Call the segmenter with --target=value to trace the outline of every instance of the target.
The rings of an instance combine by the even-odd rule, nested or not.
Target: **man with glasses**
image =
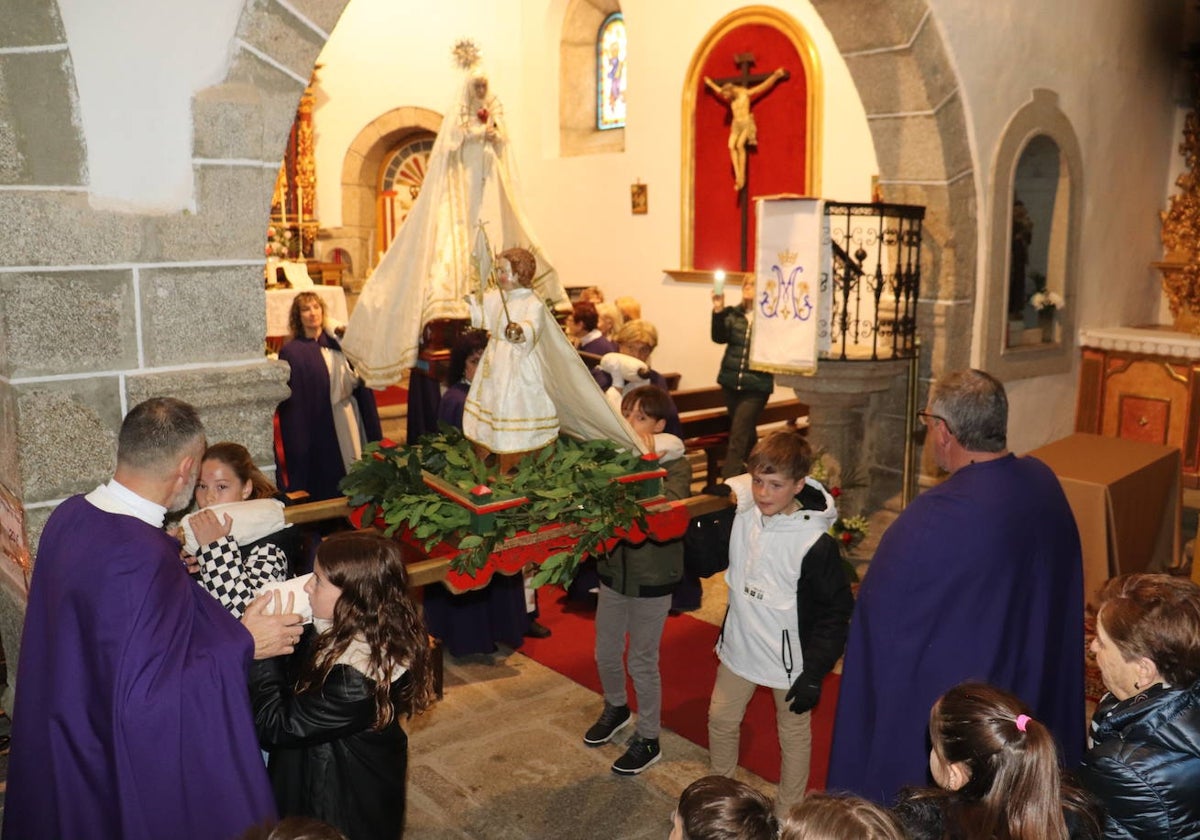
[[[1082,560],[1077,525],[1058,480],[1048,466],[1032,457],[1017,457],[1007,450],[1007,400],[1002,383],[980,370],[950,372],[932,385],[926,408],[917,414],[926,428],[925,446],[948,479],[916,498],[884,534],[860,589],[846,649],[828,781],[828,789],[852,791],[888,805],[902,785],[926,785],[929,749],[925,732],[931,706],[941,693],[967,679],[983,680],[1019,695],[1058,739],[1068,769],[1081,760],[1084,733]]]

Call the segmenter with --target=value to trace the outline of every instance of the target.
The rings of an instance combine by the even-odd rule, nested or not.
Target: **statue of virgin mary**
[[[568,304],[557,274],[539,245],[521,208],[518,180],[500,100],[494,95],[474,44],[461,40],[453,51],[464,76],[454,103],[448,108],[431,152],[421,191],[399,233],[366,284],[349,320],[342,347],[368,386],[379,389],[395,383],[416,363],[421,328],[433,318],[469,318],[465,296],[478,293],[491,268],[488,240],[525,246],[537,256],[535,294],[552,306]],[[498,207],[497,218],[483,218],[484,207]],[[489,223],[488,236],[481,235],[480,222]]]

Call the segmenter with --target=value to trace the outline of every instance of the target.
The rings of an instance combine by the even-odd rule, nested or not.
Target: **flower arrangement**
[[[840,467],[823,449],[814,457],[809,476],[823,485],[836,500],[843,494],[843,488],[852,489],[863,486],[863,482],[854,475],[840,476]],[[839,517],[831,526],[829,533],[836,539],[843,558],[848,560],[850,553],[869,534],[869,522],[864,516]]]
[[[1034,309],[1039,311],[1048,310],[1054,310],[1063,308],[1064,302],[1061,296],[1054,292],[1050,291],[1039,291],[1030,296],[1030,303]]]
[[[1052,312],[1064,308],[1064,299],[1057,293],[1046,289],[1046,278],[1044,274],[1034,273],[1030,275],[1035,285],[1035,291],[1029,296],[1029,302],[1035,311],[1042,312],[1047,310]]]
[[[265,247],[265,254],[268,258],[287,259],[292,256],[293,236],[291,230],[283,230],[282,235],[275,226],[268,226],[267,231],[267,243]]]

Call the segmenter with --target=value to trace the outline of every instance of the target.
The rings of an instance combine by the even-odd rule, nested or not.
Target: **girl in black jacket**
[[[281,816],[298,815],[316,817],[340,829],[351,840],[395,840],[403,830],[408,740],[397,718],[427,709],[433,696],[427,635],[407,589],[407,580],[398,543],[376,534],[344,531],[321,542],[311,579],[305,587],[313,611],[313,625],[291,657],[256,662],[250,676],[257,731],[262,746],[270,751],[269,772]]]
[[[1085,793],[1062,780],[1054,738],[1047,728],[1029,715],[1029,709],[1016,697],[991,685],[965,682],[949,690],[935,703],[930,716],[930,770],[938,788],[903,790],[893,814],[912,840],[968,840],[975,837],[996,840],[1096,840],[1101,836],[1100,809]]]

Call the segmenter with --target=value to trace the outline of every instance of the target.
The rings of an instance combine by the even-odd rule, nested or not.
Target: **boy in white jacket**
[[[819,701],[821,682],[843,652],[853,603],[848,580],[836,541],[827,532],[838,516],[833,498],[819,483],[807,476],[813,457],[807,440],[792,431],[779,431],[758,442],[747,461],[748,473],[727,480],[738,506],[730,541],[727,581],[729,606],[716,649],[720,662],[709,709],[710,762],[713,773],[732,776],[737,765],[740,726],[747,704],[758,685],[770,687],[774,696],[782,761],[776,808],[780,816],[803,797],[808,778],[811,750],[810,711]]]

